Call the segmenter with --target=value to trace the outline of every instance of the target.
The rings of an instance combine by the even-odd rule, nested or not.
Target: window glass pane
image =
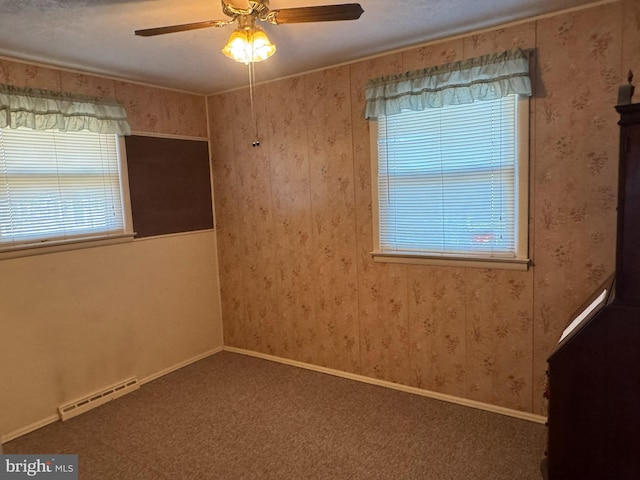
[[[0,248],[14,245],[123,233],[124,227],[117,135],[103,135],[87,131],[75,132],[37,131],[24,128],[16,129],[0,129]]]
[[[465,255],[495,257],[515,257],[517,230],[517,96],[509,96],[495,101],[485,101],[414,112],[410,111],[378,119],[378,187],[380,251],[434,254],[441,255]]]

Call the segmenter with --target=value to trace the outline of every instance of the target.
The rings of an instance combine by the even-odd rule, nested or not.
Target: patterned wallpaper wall
[[[202,137],[207,137],[206,116],[206,107],[203,96],[190,94],[102,77],[51,68],[0,58],[0,82],[21,87],[34,88],[82,94],[100,97],[114,98],[123,103],[133,131],[139,132]]]
[[[253,149],[248,92],[242,90],[209,97],[225,344],[533,413],[547,414],[543,394],[547,357],[574,311],[614,269],[618,137],[617,116],[614,110],[618,85],[624,82],[629,67],[640,71],[640,1],[625,0],[392,54],[258,86],[256,109],[262,146]],[[363,118],[366,79],[501,51],[517,46],[536,50],[531,70],[535,93],[531,103],[531,189],[530,254],[534,266],[525,272],[373,263],[370,254],[372,247],[371,177],[368,124]]]

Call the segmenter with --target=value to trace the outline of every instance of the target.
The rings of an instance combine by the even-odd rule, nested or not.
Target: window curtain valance
[[[114,100],[38,89],[22,88],[4,84],[0,84],[0,128],[8,127],[12,128],[25,127],[37,130],[77,131],[86,130],[103,134],[114,134],[129,135],[131,131],[124,107],[118,102]]]
[[[382,114],[386,116],[399,113],[403,110],[423,110],[429,108],[437,108],[447,105],[465,104],[483,100],[494,100],[512,94],[531,95],[531,84],[529,76],[529,57],[522,49],[515,49],[498,54],[493,54],[433,67],[370,80],[366,87],[366,101],[365,118],[375,118]]]

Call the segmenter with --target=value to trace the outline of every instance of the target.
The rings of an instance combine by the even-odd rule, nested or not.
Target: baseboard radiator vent
[[[61,420],[64,421],[79,415],[108,402],[138,389],[140,385],[136,376],[129,379],[65,405],[58,407],[58,413]]]

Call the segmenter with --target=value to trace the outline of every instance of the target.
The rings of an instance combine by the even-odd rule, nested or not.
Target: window
[[[127,192],[126,173],[118,135],[93,133],[86,130],[62,132],[51,130],[36,130],[21,128],[0,128],[0,251],[12,251],[55,244],[91,240],[121,238],[131,234],[127,203],[123,201]]]
[[[527,251],[528,205],[528,98],[533,93],[529,76],[530,52],[517,48],[508,51],[368,80],[365,92],[366,103],[365,118],[377,121],[377,127],[371,128],[373,167],[375,260],[409,263],[454,263],[458,265],[526,269],[528,265]]]
[[[372,124],[374,188],[377,219],[377,248],[373,256],[379,261],[397,261],[412,263],[419,259],[429,264],[462,259],[470,265],[480,262],[477,266],[502,266],[506,268],[527,268],[528,187],[528,97],[508,95],[497,99],[432,108],[417,111],[406,110],[394,115],[377,115],[377,127]]]

